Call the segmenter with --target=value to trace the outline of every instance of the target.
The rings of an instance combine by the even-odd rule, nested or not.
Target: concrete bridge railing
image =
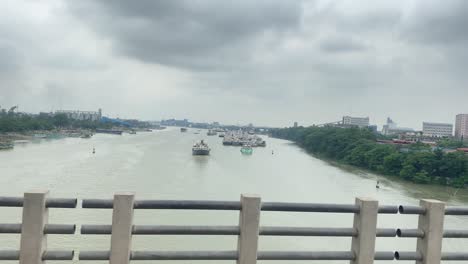
[[[78,255],[79,261],[98,260],[108,260],[112,264],[127,264],[133,260],[236,260],[238,264],[254,264],[259,260],[343,260],[358,264],[370,264],[377,260],[412,260],[422,264],[434,264],[446,260],[468,260],[468,253],[441,253],[442,238],[468,238],[468,230],[443,230],[444,215],[468,215],[468,207],[445,207],[445,203],[434,200],[421,200],[420,206],[382,206],[375,200],[364,198],[356,198],[355,204],[325,204],[301,203],[262,202],[260,197],[253,195],[241,195],[240,201],[161,200],[135,200],[134,193],[116,193],[113,200],[83,199],[81,204],[82,208],[113,210],[112,225],[81,225],[81,235],[111,235],[110,251],[81,251]],[[47,191],[25,192],[24,197],[0,197],[0,207],[23,207],[22,224],[0,224],[0,233],[21,233],[20,248],[16,251],[0,250],[0,260],[19,260],[20,264],[38,264],[50,260],[74,260],[74,251],[53,251],[47,249],[47,234],[76,234],[76,225],[48,224],[48,208],[76,208],[78,199],[49,199]],[[131,251],[132,235],[227,235],[238,236],[238,245],[236,250],[228,251]],[[239,211],[239,225],[233,226],[138,225],[133,225],[133,212],[140,209],[207,210],[232,210]],[[271,226],[260,226],[260,216],[262,211],[344,213],[354,215],[353,228],[326,228]],[[259,236],[318,236],[353,237],[349,251],[258,251]],[[419,216],[418,229],[407,229],[377,228],[377,219],[379,214],[399,214],[413,214]],[[388,251],[375,251],[375,237],[410,237],[417,238],[417,247],[415,252]]]

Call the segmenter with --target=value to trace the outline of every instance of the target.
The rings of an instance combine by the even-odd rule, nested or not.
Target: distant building
[[[352,126],[365,127],[369,126],[369,117],[359,117],[343,116],[342,123],[342,125],[348,126]]]
[[[58,114],[65,114],[69,119],[80,120],[84,120],[97,121],[101,119],[102,117],[102,110],[100,109],[97,111],[88,111],[68,110],[58,110],[54,113],[57,115]]]
[[[399,127],[397,125],[391,118],[387,118],[387,122],[385,126],[384,124],[382,131],[382,134],[387,135],[397,135],[409,133],[413,133],[414,131],[415,130],[411,128]]]
[[[455,137],[459,139],[468,139],[468,114],[459,114],[456,116],[455,133]]]
[[[423,134],[424,136],[435,137],[451,137],[453,132],[453,124],[443,123],[423,122]]]
[[[298,122],[294,122],[294,127],[297,128],[298,126]]]
[[[368,127],[372,132],[377,133],[378,128],[377,125],[369,125]]]

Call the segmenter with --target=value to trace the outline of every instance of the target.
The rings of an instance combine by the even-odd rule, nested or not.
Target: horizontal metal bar
[[[19,251],[17,250],[0,250],[0,260],[19,260]]]
[[[425,210],[423,207],[419,206],[406,206],[400,205],[399,208],[399,212],[402,214],[425,214]],[[460,207],[452,206],[450,207],[446,207],[445,210],[445,215],[468,215],[468,207]]]
[[[79,260],[109,260],[110,258],[110,251],[80,251],[79,254]]]
[[[76,208],[77,203],[77,199],[73,198],[69,199],[70,198],[48,198],[46,201],[46,207],[49,208]],[[24,198],[22,197],[0,197],[0,207],[23,207],[23,202]]]
[[[138,200],[134,202],[134,209],[184,209],[191,210],[189,209],[198,210],[240,210],[241,208],[240,202],[226,201],[215,201],[193,200]],[[113,208],[113,200],[89,199],[84,199],[82,202],[82,208],[92,208],[109,209]]]
[[[423,238],[425,234],[424,233],[422,230],[416,229],[397,229],[397,236],[400,237],[404,237],[419,238]]]
[[[468,260],[468,253],[462,253],[450,252],[446,252],[441,254],[441,260],[446,261],[457,261]]]
[[[468,238],[468,230],[444,230],[443,233],[443,237],[446,238]]]
[[[298,227],[260,227],[260,231],[259,234],[265,236],[316,236],[339,237],[348,237],[357,236],[357,231],[352,228],[320,228]]]
[[[169,225],[165,226],[157,225],[134,225],[132,229],[132,234],[137,235],[239,235],[239,226],[173,226]],[[93,235],[102,234],[111,234],[111,225],[83,225],[81,228],[81,234],[95,234]]]
[[[75,251],[45,251],[42,256],[42,260],[73,260],[74,252]],[[0,260],[19,260],[19,251],[17,250],[4,250],[0,251]]]
[[[185,226],[163,225],[134,225],[132,229],[132,234],[137,235],[239,235],[239,226]],[[319,228],[297,227],[260,227],[259,234],[265,236],[325,236],[348,237],[357,236],[357,231],[352,228]],[[111,234],[112,225],[83,225],[81,228],[81,234],[100,235],[107,235]],[[396,229],[377,229],[377,237],[394,237],[396,234]]]
[[[217,201],[195,200],[138,200],[134,202],[134,209],[164,209],[209,210],[240,210],[241,208],[240,202],[234,201]],[[356,205],[334,204],[293,203],[270,202],[264,202],[261,206],[261,211],[283,211],[306,212],[317,212],[340,213],[358,213],[360,208]],[[90,208],[109,209],[113,208],[113,200],[107,199],[84,199],[82,202],[82,208]],[[398,206],[381,206],[379,209],[379,213],[394,214],[398,212]]]
[[[290,251],[260,251],[257,255],[257,260],[352,260],[355,258],[354,254],[350,251],[324,251],[312,252]]]
[[[420,206],[415,206],[407,205],[409,206],[404,205],[400,205],[399,208],[399,213],[402,214],[425,214],[425,208],[424,208]]]
[[[132,251],[130,258],[132,260],[236,260],[238,255],[237,251]]]
[[[375,251],[374,260],[393,260],[395,259],[394,252],[392,251],[380,251],[376,252]]]
[[[73,260],[74,255],[74,251],[45,251],[42,257],[42,260]]]
[[[378,228],[376,231],[376,237],[395,237],[397,234],[397,229],[389,228]]]
[[[56,224],[46,224],[44,228],[44,234],[74,234],[76,229],[76,225]],[[4,233],[17,234],[21,233],[22,225],[20,224],[0,224],[0,233]]]
[[[130,258],[132,260],[237,260],[238,256],[238,251],[132,251]],[[353,260],[355,257],[351,251],[320,251],[316,252],[296,251],[260,251],[257,255],[257,260]],[[79,260],[108,260],[110,255],[110,251],[81,251],[79,255]],[[394,252],[376,252],[374,259],[377,260],[394,260]]]
[[[378,207],[378,213],[381,214],[397,214],[399,211],[399,206],[395,205],[383,205]]]
[[[396,260],[413,260],[420,261],[423,259],[422,255],[418,252],[399,251],[398,251],[397,250],[394,254]]]
[[[468,207],[460,207],[450,206],[445,208],[445,215],[468,215]]]
[[[262,211],[276,211],[299,212],[316,212],[339,213],[358,213],[360,208],[356,205],[338,204],[326,204],[304,203],[294,203],[272,202],[263,202],[261,208]]]

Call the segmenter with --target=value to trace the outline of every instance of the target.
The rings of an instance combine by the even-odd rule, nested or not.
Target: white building
[[[84,120],[97,121],[101,119],[102,115],[102,111],[100,108],[97,112],[95,111],[88,111],[62,110],[58,110],[54,113],[57,114],[65,114],[69,119],[80,120]]]
[[[468,139],[468,114],[459,114],[456,116],[455,133],[455,137],[460,139],[461,138],[466,139],[464,140]]]
[[[344,125],[352,126],[365,127],[369,126],[369,117],[359,117],[343,116],[342,123]]]
[[[451,137],[453,132],[453,124],[443,123],[423,122],[423,134],[424,136],[437,137]]]
[[[394,122],[391,118],[387,118],[387,122],[385,126],[384,124],[382,131],[382,134],[387,135],[399,135],[403,134],[410,133],[414,132],[414,129],[410,128],[402,127],[398,127],[397,123]]]

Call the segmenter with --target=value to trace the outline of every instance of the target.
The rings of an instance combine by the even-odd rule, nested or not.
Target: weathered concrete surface
[[[124,192],[114,194],[112,224],[111,246],[110,255],[110,264],[127,264],[130,262],[131,240],[132,233],[133,217],[134,193]]]
[[[355,255],[355,259],[350,263],[355,264],[372,264],[374,261],[375,248],[376,232],[377,225],[378,205],[378,201],[373,199],[367,198],[362,198],[358,197],[355,201],[356,205],[358,205],[360,209],[359,213],[354,215],[354,219],[353,226],[358,232],[358,236],[352,238],[352,244],[351,249]]]
[[[48,191],[42,190],[38,190],[24,193],[24,198],[22,220],[22,229],[20,245],[20,264],[38,264],[42,263],[42,253],[46,250],[47,246],[46,236],[43,233],[44,227],[48,221],[48,209],[45,207]]]
[[[241,197],[241,208],[239,220],[240,234],[238,240],[238,264],[255,264],[257,260],[258,241],[259,235],[260,212],[261,206],[261,198],[256,195],[246,195],[242,194]]]
[[[418,264],[439,264],[441,261],[441,254],[443,231],[444,220],[445,212],[445,203],[435,200],[426,199],[420,201],[420,205],[426,209],[426,213],[419,216],[418,229],[422,230],[425,234],[423,238],[417,238],[417,251],[423,256],[423,260],[415,262]]]

